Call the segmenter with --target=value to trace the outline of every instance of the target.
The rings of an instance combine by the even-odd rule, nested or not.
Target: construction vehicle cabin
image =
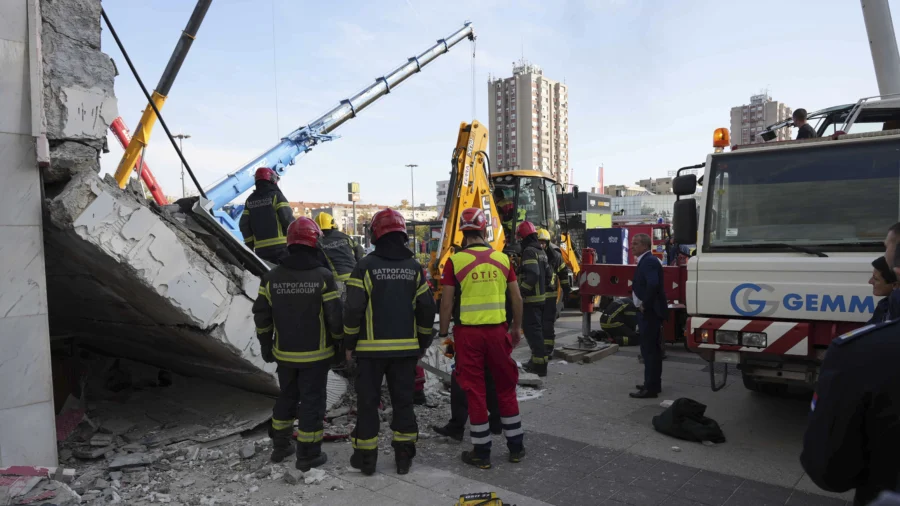
[[[438,280],[448,259],[462,247],[463,235],[458,229],[458,221],[462,210],[471,207],[479,207],[484,211],[488,221],[485,238],[493,249],[505,252],[515,265],[521,254],[520,242],[515,235],[516,226],[523,221],[531,221],[536,227],[548,229],[555,241],[560,241],[559,216],[557,205],[557,182],[545,172],[528,170],[491,173],[489,158],[487,154],[489,136],[487,128],[477,120],[470,123],[461,123],[457,141],[451,157],[450,182],[443,214],[442,231],[437,249],[433,251],[429,269],[432,279]],[[439,290],[439,283],[435,283],[435,288]]]

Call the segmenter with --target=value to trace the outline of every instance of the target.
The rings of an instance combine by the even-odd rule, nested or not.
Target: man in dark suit
[[[637,267],[633,281],[633,299],[638,311],[638,324],[640,336],[640,348],[644,364],[644,384],[637,385],[638,391],[628,394],[634,398],[656,398],[661,391],[662,353],[660,336],[662,323],[667,317],[667,301],[664,289],[662,263],[650,252],[652,239],[646,234],[636,234],[633,238],[631,244],[632,251],[636,258]]]

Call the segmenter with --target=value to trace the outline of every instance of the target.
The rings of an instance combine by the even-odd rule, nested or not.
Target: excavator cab
[[[520,256],[521,250],[515,231],[520,222],[529,221],[539,228],[543,228],[549,231],[554,243],[558,244],[560,239],[559,216],[557,205],[557,182],[545,173],[538,171],[525,170],[496,173],[491,175],[494,197],[506,239],[504,252],[512,256]]]
[[[532,222],[536,227],[548,229],[555,243],[559,244],[560,232],[556,193],[557,182],[546,173],[530,170],[492,173],[488,156],[488,132],[486,127],[478,121],[461,123],[456,146],[451,155],[451,169],[446,201],[442,216],[440,242],[433,251],[428,270],[432,278],[438,281],[449,257],[462,248],[463,237],[458,228],[458,219],[462,210],[471,207],[480,207],[487,217],[486,241],[494,250],[505,252],[516,266],[521,255],[521,247],[515,233],[517,225],[526,220]],[[441,289],[437,282],[434,287],[439,298]]]

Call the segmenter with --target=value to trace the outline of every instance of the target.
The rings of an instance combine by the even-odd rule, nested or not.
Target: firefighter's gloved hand
[[[260,339],[261,356],[266,363],[273,363],[276,361],[275,357],[273,353],[273,343],[271,339],[267,340]]]

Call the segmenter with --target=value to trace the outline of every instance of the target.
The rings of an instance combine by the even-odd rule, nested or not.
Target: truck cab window
[[[900,190],[896,182],[900,174],[900,141],[883,139],[832,145],[827,149],[759,150],[714,157],[711,168],[713,198],[709,199],[709,218],[706,225],[706,244],[713,248],[745,249],[763,247],[767,244],[820,245],[877,245],[883,240],[884,232],[900,217]]]

